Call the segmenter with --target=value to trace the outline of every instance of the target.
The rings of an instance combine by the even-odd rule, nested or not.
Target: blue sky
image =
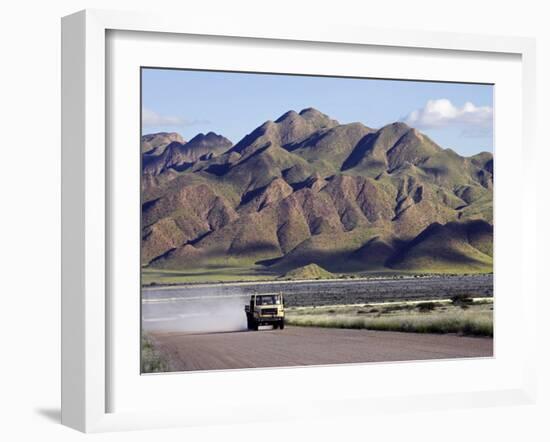
[[[472,155],[482,151],[493,151],[493,87],[489,85],[365,79],[194,71],[146,68],[142,70],[142,130],[144,134],[163,131],[178,131],[187,141],[198,133],[212,131],[225,136],[235,143],[266,120],[274,120],[289,110],[299,111],[308,107],[313,107],[342,123],[361,122],[369,127],[378,128],[396,121],[403,121],[425,133],[444,148],[450,147],[462,155]]]

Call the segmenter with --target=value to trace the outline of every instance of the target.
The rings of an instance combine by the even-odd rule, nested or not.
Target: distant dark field
[[[493,275],[470,275],[460,276],[413,278],[378,280],[362,280],[299,282],[250,283],[242,284],[216,284],[155,288],[143,288],[142,295],[144,301],[178,300],[183,301],[187,298],[191,300],[210,300],[215,301],[219,298],[246,298],[252,293],[284,292],[285,298],[285,304],[290,307],[299,306],[314,306],[349,304],[356,304],[374,302],[431,299],[448,299],[456,295],[465,294],[474,297],[493,297]]]

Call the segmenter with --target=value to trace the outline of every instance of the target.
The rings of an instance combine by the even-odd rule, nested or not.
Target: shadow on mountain
[[[245,205],[256,197],[260,195],[266,190],[268,186],[266,185],[248,192],[244,194],[239,205],[244,206]]]
[[[465,222],[452,222],[445,224],[433,223],[406,245],[385,263],[390,268],[440,267],[441,268],[450,267],[478,269],[492,266],[493,229],[490,224],[482,220],[473,220]]]
[[[275,265],[277,262],[281,261],[282,257],[276,257],[278,258],[274,258],[256,261],[255,264],[265,266],[267,267]]]
[[[377,138],[375,134],[371,133],[364,136],[359,142],[350,155],[341,166],[341,170],[343,171],[351,169],[355,167],[364,159],[368,152],[372,150],[374,140]],[[384,162],[379,161],[381,166],[385,166]]]
[[[194,163],[188,162],[186,163],[179,164],[177,165],[171,166],[171,170],[172,169],[178,172],[183,172],[192,167]]]
[[[213,164],[204,169],[204,173],[205,172],[218,176],[222,176],[224,175],[231,169],[232,165],[230,164]]]
[[[155,206],[155,204],[159,202],[160,198],[158,198],[142,203],[142,213],[146,212],[151,209]]]

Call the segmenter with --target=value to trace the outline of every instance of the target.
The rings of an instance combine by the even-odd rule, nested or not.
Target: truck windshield
[[[261,296],[257,297],[257,305],[276,305],[280,304],[280,297],[275,295],[263,295],[265,296]]]

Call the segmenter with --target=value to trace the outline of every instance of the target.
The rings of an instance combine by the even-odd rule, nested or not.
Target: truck
[[[250,298],[249,304],[245,305],[245,311],[247,322],[247,326],[248,330],[258,330],[259,326],[264,325],[272,325],[274,329],[284,329],[284,313],[285,315],[283,293],[266,293],[262,294],[252,294]]]

